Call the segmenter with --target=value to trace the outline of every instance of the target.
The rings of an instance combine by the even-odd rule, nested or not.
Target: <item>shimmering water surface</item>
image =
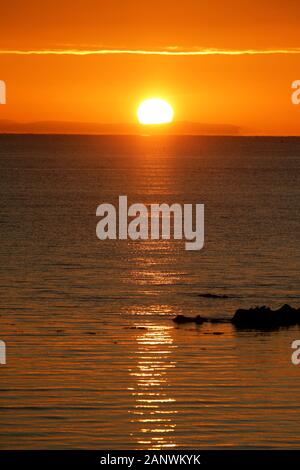
[[[19,449],[95,448],[99,449],[224,448],[300,448],[300,368],[291,364],[291,342],[300,338],[299,328],[271,332],[237,331],[230,323],[177,326],[171,320],[178,313],[230,318],[237,308],[264,304],[276,307],[284,303],[300,307],[299,280],[300,252],[300,138],[123,137],[63,136],[0,136],[0,277],[0,338],[7,343],[7,366],[0,366],[0,447]],[[96,208],[102,201],[117,204],[118,195],[128,195],[129,203],[205,203],[205,248],[197,252],[185,251],[183,241],[99,241],[96,237]],[[227,299],[204,298],[198,294],[227,294]]]

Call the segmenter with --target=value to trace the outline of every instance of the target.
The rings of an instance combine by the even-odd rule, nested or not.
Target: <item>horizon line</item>
[[[213,133],[194,134],[186,133],[179,134],[173,133],[162,133],[154,134],[139,133],[133,134],[129,133],[117,134],[119,133],[114,133],[78,132],[48,132],[44,131],[40,132],[29,131],[25,132],[15,131],[0,131],[0,136],[6,136],[10,135],[15,136],[21,136],[25,135],[32,136],[77,136],[122,137],[234,137],[238,138],[257,137],[280,138],[300,138],[300,134],[284,134],[260,133],[243,133],[239,134],[227,133],[219,133],[221,134]]]
[[[9,50],[0,50],[0,55],[72,55],[77,56],[100,55],[144,55],[177,56],[200,56],[219,55],[230,56],[253,55],[291,55],[300,54],[300,47],[291,48],[259,49],[245,49],[235,50],[211,48],[201,48],[189,50],[178,49],[176,46],[158,50],[128,49],[111,49],[107,48],[99,49],[90,49],[86,50],[78,49],[49,49]]]

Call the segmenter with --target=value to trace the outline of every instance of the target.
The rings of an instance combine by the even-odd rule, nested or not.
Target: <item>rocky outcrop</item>
[[[286,304],[277,310],[272,310],[268,307],[264,306],[247,309],[241,309],[237,310],[231,321],[237,328],[254,329],[276,329],[282,327],[287,327],[296,325],[300,325],[300,309],[296,309]]]
[[[296,309],[286,304],[277,310],[273,310],[265,306],[246,309],[238,309],[231,320],[225,319],[214,319],[200,316],[192,317],[182,315],[178,315],[172,320],[177,324],[195,323],[199,325],[206,322],[211,323],[232,323],[236,328],[241,329],[272,330],[284,327],[288,327],[296,325],[300,325],[300,308]]]
[[[209,318],[198,315],[195,317],[191,317],[183,315],[177,315],[173,320],[174,323],[180,324],[191,323],[202,324],[206,322],[209,323],[227,323],[231,320],[219,318]]]

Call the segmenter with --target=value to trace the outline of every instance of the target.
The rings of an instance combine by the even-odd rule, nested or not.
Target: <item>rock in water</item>
[[[296,325],[300,325],[300,309],[296,309],[286,304],[277,310],[271,310],[270,308],[265,306],[247,309],[241,309],[237,310],[231,321],[237,328],[254,329],[276,329],[282,327],[287,327]]]
[[[172,320],[176,323],[179,324],[192,323],[201,324],[206,321],[206,320],[199,315],[198,315],[195,317],[190,317],[183,315],[178,315]]]
[[[199,297],[213,299],[227,299],[231,298],[229,296],[224,294],[224,295],[208,293],[202,293],[198,294]]]

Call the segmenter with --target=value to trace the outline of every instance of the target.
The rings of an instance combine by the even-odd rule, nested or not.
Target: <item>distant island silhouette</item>
[[[116,135],[133,135],[150,134],[159,135],[163,134],[172,135],[241,135],[241,128],[237,126],[229,124],[215,124],[191,122],[173,122],[168,124],[156,125],[142,125],[138,123],[107,123],[85,122],[59,121],[20,122],[8,120],[0,120],[0,133],[25,134],[83,134]]]

